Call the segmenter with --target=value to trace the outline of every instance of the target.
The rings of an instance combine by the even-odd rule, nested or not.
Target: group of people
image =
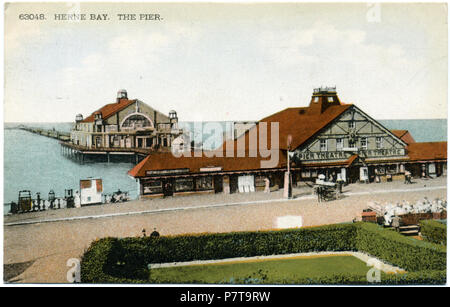
[[[157,231],[155,227],[154,230],[150,235],[150,237],[159,237],[160,235],[158,231]],[[143,230],[142,228],[142,233],[143,237],[146,237],[147,236],[146,233],[145,227]]]

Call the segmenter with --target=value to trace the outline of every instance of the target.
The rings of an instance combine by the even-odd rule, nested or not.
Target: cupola
[[[334,105],[339,105],[341,104],[336,91],[336,87],[321,87],[314,89],[313,93],[309,107],[309,113],[323,113],[329,106]]]

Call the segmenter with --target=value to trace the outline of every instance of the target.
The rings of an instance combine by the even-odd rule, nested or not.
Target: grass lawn
[[[214,264],[196,265],[162,268],[152,269],[150,274],[152,282],[177,283],[244,283],[245,279],[252,280],[257,284],[259,280],[264,279],[266,283],[272,280],[279,280],[285,278],[314,277],[343,273],[362,274],[364,277],[370,268],[362,261],[350,255],[328,256],[297,257],[299,258],[260,260]]]

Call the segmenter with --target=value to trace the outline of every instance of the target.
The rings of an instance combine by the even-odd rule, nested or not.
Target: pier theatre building
[[[320,174],[325,175],[327,182],[340,180],[346,183],[361,182],[365,183],[398,180],[404,180],[407,171],[414,177],[433,177],[446,175],[447,149],[447,142],[416,142],[411,134],[405,130],[389,130],[355,105],[342,103],[337,94],[335,88],[319,88],[314,90],[308,107],[300,107],[288,108],[263,119],[239,137],[225,141],[219,150],[223,154],[212,157],[205,152],[193,154],[189,157],[176,157],[170,153],[157,153],[151,154],[129,171],[129,175],[137,179],[141,197],[146,197],[198,193],[228,193],[249,192],[266,188],[269,182],[271,191],[282,188],[288,160],[293,185],[303,181],[315,181]],[[268,157],[264,157],[256,150],[252,149],[249,140],[254,136],[259,141],[258,134],[263,123],[267,130],[267,142],[272,152],[276,151],[278,155],[277,163],[268,167],[262,166]],[[236,155],[236,146],[234,146],[234,155],[228,155],[226,151],[229,142],[246,144],[245,155]],[[278,123],[278,142],[272,142],[271,123]]]

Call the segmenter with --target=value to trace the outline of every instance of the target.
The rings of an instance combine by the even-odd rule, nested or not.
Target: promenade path
[[[126,203],[86,207],[78,209],[65,209],[9,216],[4,217],[4,264],[23,264],[15,266],[26,270],[11,278],[8,282],[43,283],[66,283],[67,259],[80,257],[94,239],[110,236],[118,237],[141,236],[142,229],[146,229],[149,234],[155,227],[162,235],[192,233],[241,231],[275,229],[277,217],[292,215],[302,217],[304,226],[311,226],[351,221],[355,217],[372,201],[384,202],[408,200],[415,201],[424,197],[433,198],[447,198],[446,177],[429,180],[417,180],[411,185],[405,185],[401,182],[373,184],[354,184],[344,187],[344,197],[340,200],[318,203],[316,197],[312,196],[310,187],[304,186],[294,189],[294,200],[282,200],[282,191],[267,194],[260,192],[245,194],[189,196],[141,201],[137,200]]]

